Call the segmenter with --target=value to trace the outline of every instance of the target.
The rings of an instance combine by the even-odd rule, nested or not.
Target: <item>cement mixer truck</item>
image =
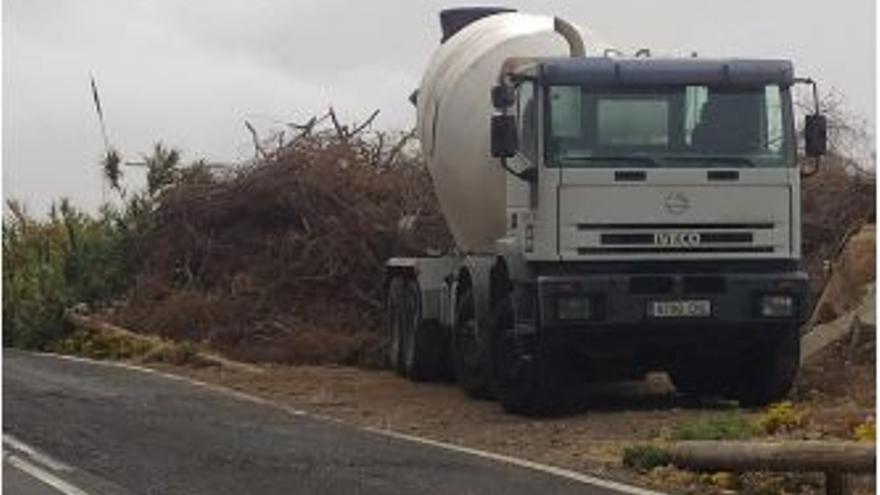
[[[386,265],[385,333],[391,367],[414,380],[439,380],[452,376],[470,397],[497,398],[508,412],[538,416],[558,410],[571,390],[586,381],[632,379],[653,371],[667,371],[679,393],[722,396],[752,407],[782,398],[789,390],[799,365],[799,330],[809,306],[806,274],[801,267],[801,219],[799,154],[817,158],[825,152],[826,119],[817,111],[805,116],[803,152],[799,152],[792,93],[794,85],[813,81],[794,77],[792,64],[785,60],[679,58],[653,57],[645,50],[627,57],[586,29],[561,19],[492,8],[459,8],[441,12],[443,38],[411,99],[417,107],[417,131],[440,205],[457,249],[445,255],[389,259]]]

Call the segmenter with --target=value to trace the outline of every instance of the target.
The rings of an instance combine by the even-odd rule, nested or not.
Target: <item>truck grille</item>
[[[653,233],[614,233],[612,234],[601,234],[600,240],[602,244],[623,245],[637,245],[644,244],[651,245],[655,244],[655,237]],[[701,242],[708,243],[749,243],[753,242],[753,234],[750,232],[719,232],[697,231]]]
[[[768,253],[774,250],[772,246],[738,247],[707,247],[697,246],[695,247],[624,247],[619,248],[615,247],[581,247],[577,249],[578,254],[582,255],[597,254],[629,253]]]
[[[629,293],[636,295],[655,295],[670,294],[675,292],[676,280],[680,280],[681,293],[686,294],[718,294],[726,292],[726,281],[723,276],[709,275],[688,276],[658,275],[639,275],[629,278]]]
[[[676,224],[670,223],[579,223],[577,226],[578,230],[635,230],[658,229],[721,229],[725,230],[736,229],[773,229],[774,223],[732,223],[724,224],[702,223],[680,223]]]
[[[774,223],[740,223],[718,224],[697,223],[685,224],[637,223],[630,224],[614,223],[581,223],[576,225],[577,230],[584,233],[589,241],[586,245],[582,244],[576,248],[578,255],[626,254],[703,253],[770,253],[774,251],[771,235],[774,227]]]
[[[629,290],[631,294],[664,294],[671,293],[674,288],[674,277],[658,275],[659,276],[635,276],[631,278],[629,282]]]

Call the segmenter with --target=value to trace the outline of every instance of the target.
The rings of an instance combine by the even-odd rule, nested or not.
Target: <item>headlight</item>
[[[760,300],[760,312],[761,316],[770,318],[789,317],[794,316],[794,297],[790,295],[763,295]]]
[[[570,296],[558,296],[556,300],[556,315],[558,320],[589,320],[592,315],[592,310],[589,297],[582,295],[574,295]]]

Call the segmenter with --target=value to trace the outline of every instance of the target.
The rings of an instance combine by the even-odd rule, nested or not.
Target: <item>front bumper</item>
[[[537,316],[542,327],[575,327],[579,329],[644,326],[726,326],[780,324],[786,325],[799,324],[805,320],[809,309],[807,276],[802,270],[770,273],[743,273],[739,272],[721,273],[614,273],[537,276],[534,294],[538,308]],[[651,315],[650,304],[661,301],[695,301],[710,301],[711,311],[706,317],[657,317]],[[591,313],[589,319],[573,320],[562,320],[557,317],[557,305],[558,297],[589,297]],[[768,295],[790,295],[794,301],[791,316],[766,317],[761,315],[761,298]]]

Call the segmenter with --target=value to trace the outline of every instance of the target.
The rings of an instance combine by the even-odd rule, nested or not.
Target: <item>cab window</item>
[[[535,163],[537,158],[537,112],[534,85],[530,81],[525,81],[518,86],[516,103],[517,111],[517,126],[519,146],[520,153],[531,162]]]

